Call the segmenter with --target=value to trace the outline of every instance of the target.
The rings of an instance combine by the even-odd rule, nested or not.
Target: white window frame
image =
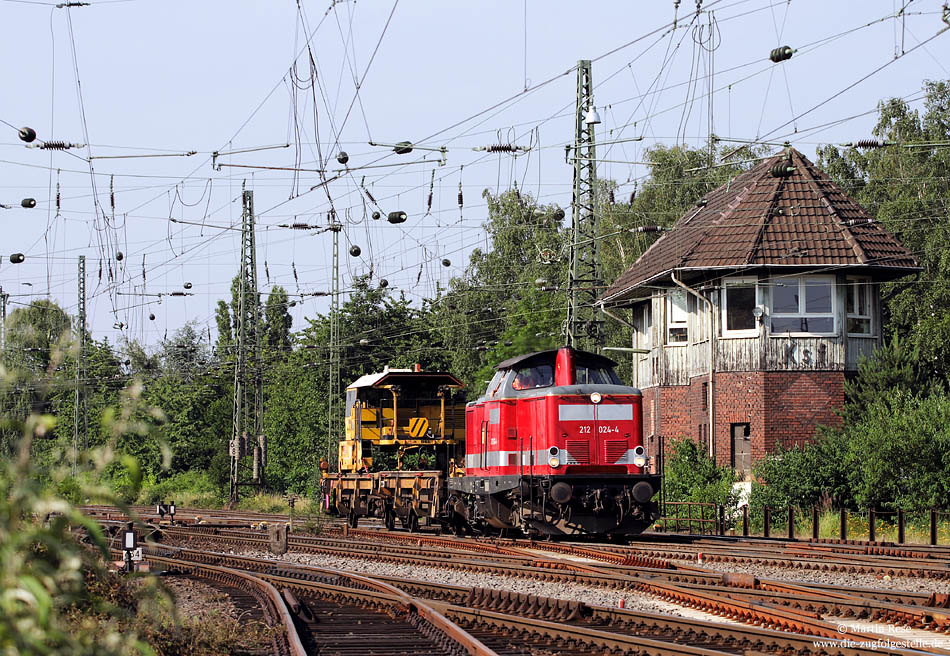
[[[835,276],[817,275],[803,275],[801,276],[774,278],[770,286],[769,309],[769,329],[770,335],[778,337],[797,336],[811,336],[820,337],[837,336],[839,332],[837,288]],[[771,324],[772,319],[791,318],[825,318],[832,317],[832,332],[801,331],[773,332]],[[805,292],[806,282],[822,281],[831,283],[831,312],[811,313],[803,311],[806,301]],[[789,284],[793,281],[797,281],[799,288],[798,294],[799,300],[799,313],[779,313],[774,311],[775,287],[777,283]]]
[[[874,298],[872,295],[873,284],[871,278],[867,277],[846,277],[845,303],[846,317],[845,329],[847,330],[849,319],[868,320],[869,332],[865,333],[855,333],[848,331],[848,337],[869,338],[875,337],[874,305]],[[858,289],[859,285],[866,285],[867,291],[866,297],[867,301],[867,314],[863,314],[855,312],[853,314],[847,306],[847,299],[848,291],[853,290],[856,305],[859,298]]]
[[[652,349],[653,345],[652,326],[652,302],[649,298],[647,301],[635,307],[634,323],[637,340],[636,348]]]
[[[762,294],[756,277],[747,277],[739,277],[725,278],[723,281],[721,302],[720,306],[722,323],[721,326],[723,338],[728,338],[757,337],[759,333],[758,322],[756,320],[756,326],[751,329],[728,330],[728,288],[731,286],[735,287],[742,286],[752,286],[754,289],[754,301],[756,307],[762,305]]]
[[[665,296],[664,302],[666,310],[665,341],[665,345],[679,347],[689,345],[689,307],[688,298],[685,290],[678,289],[670,289]],[[684,306],[683,311],[686,318],[682,321],[672,321],[674,307],[673,302],[674,295],[682,295]],[[686,331],[686,339],[683,341],[672,341],[670,338],[671,330],[674,329],[684,328]]]

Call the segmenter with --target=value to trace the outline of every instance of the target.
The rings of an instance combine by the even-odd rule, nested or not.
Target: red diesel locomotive
[[[641,533],[659,517],[658,504],[652,500],[660,488],[660,476],[645,473],[647,459],[642,430],[642,393],[636,388],[622,385],[614,370],[616,363],[603,356],[566,347],[514,357],[499,364],[484,396],[466,406],[465,475],[446,478],[449,522],[485,529],[516,528],[530,534],[559,535],[629,535]]]

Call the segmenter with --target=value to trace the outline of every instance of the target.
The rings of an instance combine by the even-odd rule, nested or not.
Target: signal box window
[[[799,278],[780,278],[771,284],[771,334],[819,334],[830,335],[835,333],[835,319],[834,315],[835,297],[834,291],[835,282],[833,277],[814,276]]]
[[[754,313],[757,302],[756,293],[756,282],[754,278],[726,279],[723,290],[724,297],[723,302],[723,335],[728,336],[742,336],[755,335],[757,331],[756,321]]]
[[[689,311],[685,290],[671,290],[667,297],[667,344],[685,344],[688,340],[688,319]]]
[[[848,278],[846,289],[847,327],[848,334],[852,336],[872,336],[872,305],[871,282],[868,278]]]
[[[512,383],[513,390],[524,390],[552,386],[554,381],[554,370],[551,365],[545,364],[536,366],[522,368],[518,370]]]

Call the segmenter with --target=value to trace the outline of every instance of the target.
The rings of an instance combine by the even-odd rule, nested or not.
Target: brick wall
[[[839,426],[842,420],[834,413],[844,402],[843,384],[845,376],[843,372],[724,372],[716,374],[715,393],[716,428],[715,433],[716,459],[719,465],[731,465],[731,424],[749,422],[751,438],[750,446],[753,463],[781,445],[803,443],[813,436],[819,425]],[[644,435],[659,434],[668,439],[685,436],[699,443],[708,422],[708,413],[703,404],[703,384],[709,380],[705,375],[691,379],[690,385],[655,387],[643,389]],[[659,412],[658,422],[654,414],[658,406]],[[658,393],[660,402],[655,404]]]
[[[764,374],[765,399],[767,416],[766,435],[766,451],[773,451],[781,444],[787,446],[797,443],[803,443],[813,436],[819,425],[841,426],[841,418],[834,413],[844,404],[844,373],[823,371],[819,372],[769,372]]]

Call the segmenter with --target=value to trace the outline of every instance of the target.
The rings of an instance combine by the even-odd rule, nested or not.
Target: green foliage
[[[285,354],[290,349],[291,343],[290,331],[292,324],[292,318],[288,310],[289,298],[285,288],[275,285],[268,296],[264,313],[265,326],[262,346],[266,349]]]
[[[734,509],[738,502],[738,495],[732,488],[738,479],[730,467],[717,467],[713,460],[703,453],[695,442],[687,438],[677,438],[670,442],[664,464],[666,501],[683,501],[720,504]]]
[[[34,473],[33,445],[51,435],[56,420],[51,416],[32,413],[21,419],[15,418],[8,423],[9,428],[19,430],[20,435],[15,444],[15,457],[0,461],[0,638],[0,652],[25,655],[54,654],[72,655],[154,653],[132,632],[122,631],[112,622],[76,621],[74,614],[88,608],[115,618],[124,612],[89,594],[88,577],[102,577],[101,559],[109,560],[106,541],[99,526],[83,516],[55,491],[61,490],[73,498],[88,498],[95,502],[123,505],[123,501],[101,485],[88,485],[84,481],[98,481],[115,461],[115,443],[119,437],[129,432],[141,434],[144,428],[133,419],[140,402],[141,387],[134,386],[121,396],[119,407],[108,415],[103,427],[109,441],[104,446],[84,455],[60,453],[60,462],[78,461],[77,466],[87,475],[73,478],[65,466],[58,466],[48,473],[54,483],[50,487]],[[74,526],[86,531],[95,550],[85,549],[70,532]],[[127,456],[122,461],[132,484],[136,481],[137,464]],[[4,366],[0,368],[0,380],[11,378]]]
[[[889,147],[865,151],[829,146],[819,150],[819,164],[917,257],[924,271],[915,279],[903,279],[883,285],[884,311],[887,330],[901,335],[913,357],[917,378],[945,386],[950,374],[950,251],[946,248],[950,235],[950,221],[947,210],[950,205],[950,149],[943,147]],[[950,139],[950,84],[946,81],[926,82],[927,95],[923,111],[912,110],[905,101],[896,98],[882,103],[874,135],[883,140],[900,143],[942,143]]]
[[[755,508],[767,505],[774,508],[790,505],[809,506],[834,500],[837,505],[852,509],[913,510],[949,507],[950,499],[950,397],[941,391],[925,396],[916,396],[906,390],[896,390],[878,397],[869,403],[862,419],[838,431],[827,430],[814,443],[775,454],[760,461],[754,471],[759,482],[753,487],[752,504]]]

